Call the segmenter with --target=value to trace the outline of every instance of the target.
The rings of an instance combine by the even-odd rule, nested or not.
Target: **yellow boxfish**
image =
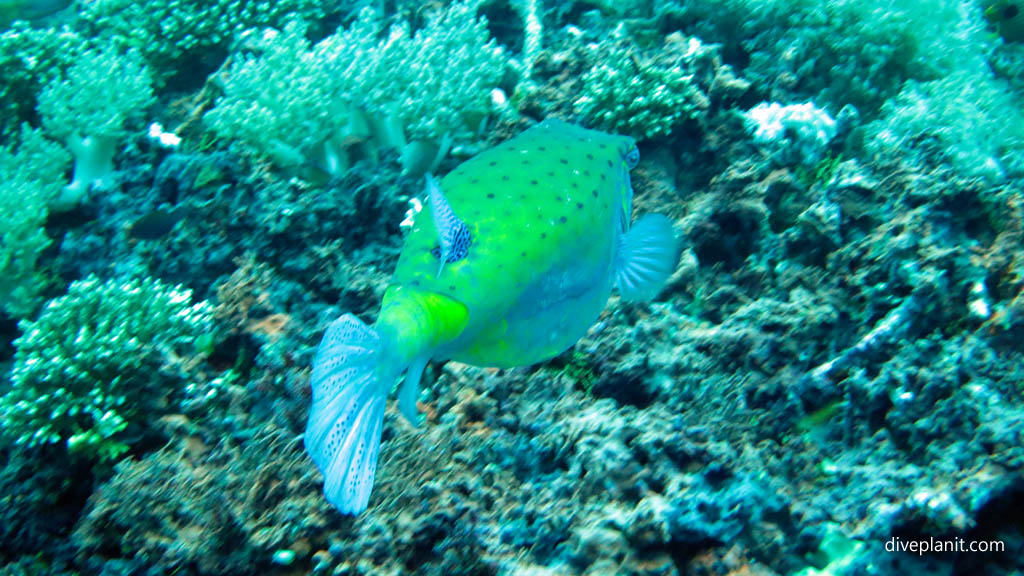
[[[627,301],[653,299],[674,270],[680,253],[670,220],[661,215],[646,215],[631,225],[632,190],[628,172],[639,160],[633,139],[595,131],[550,119],[466,161],[439,182],[429,175],[425,178],[428,209],[417,214],[384,298],[376,324],[371,328],[349,313],[330,324],[316,353],[311,377],[312,403],[305,438],[306,449],[324,476],[326,498],[343,513],[357,514],[367,507],[377,463],[386,396],[404,372],[398,395],[399,410],[412,422],[417,423],[416,402],[422,372],[430,360],[452,360],[480,366],[507,367],[528,365],[557,356],[581,338],[603,310],[614,286]]]

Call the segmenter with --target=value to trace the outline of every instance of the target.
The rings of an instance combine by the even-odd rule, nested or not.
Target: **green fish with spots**
[[[367,508],[376,467],[386,398],[394,384],[405,374],[397,396],[400,411],[414,424],[418,421],[416,403],[421,375],[428,361],[452,360],[479,366],[508,367],[528,365],[555,357],[578,341],[601,314],[614,287],[624,300],[652,300],[676,267],[680,251],[670,220],[661,215],[646,215],[631,224],[632,191],[628,171],[638,163],[638,152],[631,138],[594,131],[550,119],[469,160],[440,180],[426,176],[427,209],[417,213],[373,328],[347,313],[330,324],[316,353],[311,378],[312,404],[305,436],[306,449],[325,477],[325,496],[341,513],[358,514]]]

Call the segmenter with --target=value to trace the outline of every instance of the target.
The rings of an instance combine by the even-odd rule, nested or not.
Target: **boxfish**
[[[425,177],[426,208],[415,215],[374,325],[369,327],[352,314],[344,314],[329,325],[314,357],[311,376],[312,400],[304,441],[312,460],[323,474],[325,497],[342,513],[355,515],[367,509],[378,458],[386,398],[399,379],[398,409],[411,423],[418,423],[416,404],[421,376],[428,362],[450,360],[478,366],[506,368],[533,364],[553,357],[573,346],[597,319],[615,288],[623,300],[646,301],[656,297],[677,265],[681,249],[669,218],[649,213],[631,224],[633,192],[628,172],[640,159],[634,140],[549,119],[468,160],[438,181],[432,174]]]

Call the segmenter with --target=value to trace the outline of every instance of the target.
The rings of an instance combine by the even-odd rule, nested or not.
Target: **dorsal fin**
[[[439,248],[435,255],[440,261],[438,273],[439,278],[446,263],[459,261],[467,256],[471,238],[469,230],[463,221],[456,216],[449,203],[442,192],[439,182],[430,174],[426,174],[426,180],[429,202],[434,223],[438,233],[438,242]]]

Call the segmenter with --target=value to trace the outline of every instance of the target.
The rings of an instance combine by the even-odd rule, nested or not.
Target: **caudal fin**
[[[340,317],[329,326],[317,351],[311,376],[312,402],[305,437],[306,449],[324,476],[325,497],[344,514],[358,514],[366,509],[373,483],[379,450],[386,395],[391,383],[379,383],[377,366],[381,359],[381,340],[377,332],[349,313]]]
[[[653,299],[661,290],[665,283],[675,270],[680,256],[680,247],[669,219],[661,214],[647,214],[637,220],[625,234],[620,237],[615,262],[616,281],[621,297],[626,300],[635,301],[647,301]]]

